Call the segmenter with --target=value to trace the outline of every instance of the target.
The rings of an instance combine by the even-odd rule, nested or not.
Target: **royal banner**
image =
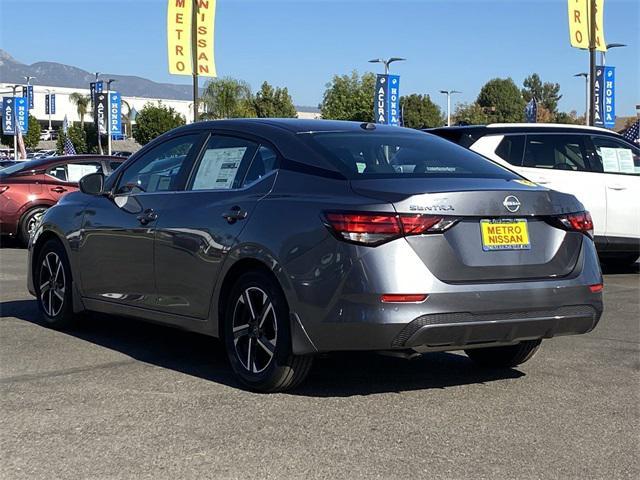
[[[388,75],[378,74],[376,79],[376,83],[374,97],[374,113],[375,123],[384,124],[388,123]]]
[[[387,124],[395,126],[399,126],[400,122],[400,106],[399,85],[400,77],[397,75],[388,75],[388,119]]]
[[[595,96],[595,108],[594,125],[607,128],[613,128],[615,124],[615,67],[607,66],[596,66]]]
[[[109,114],[110,134],[122,134],[121,115],[121,97],[119,93],[115,92],[111,92],[109,95]]]
[[[168,0],[167,17],[167,31],[169,68],[170,74],[185,75],[191,75],[195,73],[200,76],[216,77],[216,71],[214,57],[214,32],[216,0]],[[194,53],[193,48],[195,48],[195,72],[194,69]],[[191,37],[195,33],[195,38]]]
[[[108,110],[109,108],[107,94],[105,93],[100,93],[96,92],[95,96],[94,109],[94,124],[101,135],[107,133]]]
[[[571,46],[576,48],[589,49],[590,33],[590,20],[591,0],[567,0],[568,8],[568,15]],[[597,50],[606,51],[606,43],[604,39],[604,0],[596,0],[595,4],[596,8],[596,32],[595,41]]]

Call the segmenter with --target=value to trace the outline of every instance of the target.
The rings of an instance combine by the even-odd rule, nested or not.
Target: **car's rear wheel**
[[[473,349],[464,350],[468,357],[476,363],[486,367],[503,368],[514,367],[523,363],[532,358],[539,348],[541,340],[522,341],[516,345]]]
[[[63,246],[58,240],[51,239],[46,242],[41,249],[35,266],[33,275],[39,308],[46,324],[53,328],[60,329],[70,327],[75,320],[72,304],[72,276],[67,256]]]
[[[29,241],[31,235],[35,229],[39,221],[46,211],[47,207],[42,206],[38,206],[31,209],[24,213],[20,220],[19,227],[19,237],[21,242],[25,245],[27,245]]]
[[[243,385],[252,390],[260,392],[276,392],[293,388],[303,381],[309,372],[312,362],[312,356],[298,356],[292,354],[289,318],[289,310],[284,295],[276,281],[266,272],[257,271],[243,274],[238,279],[232,289],[225,308],[224,337],[226,349],[232,368]]]

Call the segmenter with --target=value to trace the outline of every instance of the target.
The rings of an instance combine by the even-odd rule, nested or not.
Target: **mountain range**
[[[42,61],[28,65],[18,61],[4,50],[0,49],[0,83],[9,83],[24,84],[26,76],[36,77],[31,83],[35,85],[42,85],[73,88],[88,88],[90,82],[94,81],[94,74],[76,67],[59,63]],[[102,73],[101,77],[116,80],[118,90],[122,95],[183,100],[191,99],[193,88],[189,85],[182,85],[156,82],[137,76],[121,75],[106,73]]]

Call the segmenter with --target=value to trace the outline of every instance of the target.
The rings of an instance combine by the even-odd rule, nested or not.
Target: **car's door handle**
[[[249,212],[242,210],[240,206],[233,206],[229,211],[222,214],[222,217],[226,219],[228,223],[232,224],[238,220],[242,220],[246,218]]]
[[[156,220],[158,217],[157,213],[152,209],[146,209],[142,214],[137,217],[137,219],[142,225],[146,225],[151,222]]]
[[[62,193],[67,191],[68,190],[62,187],[58,186],[59,187],[55,187],[51,188],[51,191],[57,193]]]
[[[608,185],[607,188],[614,190],[620,191],[618,190],[626,190],[627,188],[626,186],[620,185]]]

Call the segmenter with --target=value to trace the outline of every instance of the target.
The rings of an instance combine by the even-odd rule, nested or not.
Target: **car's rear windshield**
[[[510,179],[519,178],[516,174],[496,164],[477,154],[444,139],[425,133],[415,134],[401,133],[397,134],[369,132],[316,132],[305,134],[310,144],[324,156],[334,163],[348,178],[427,177],[477,177]]]
[[[34,164],[30,161],[20,161],[17,163],[7,167],[0,170],[0,176],[5,176],[14,174],[24,170],[24,171],[28,171],[34,168]]]

